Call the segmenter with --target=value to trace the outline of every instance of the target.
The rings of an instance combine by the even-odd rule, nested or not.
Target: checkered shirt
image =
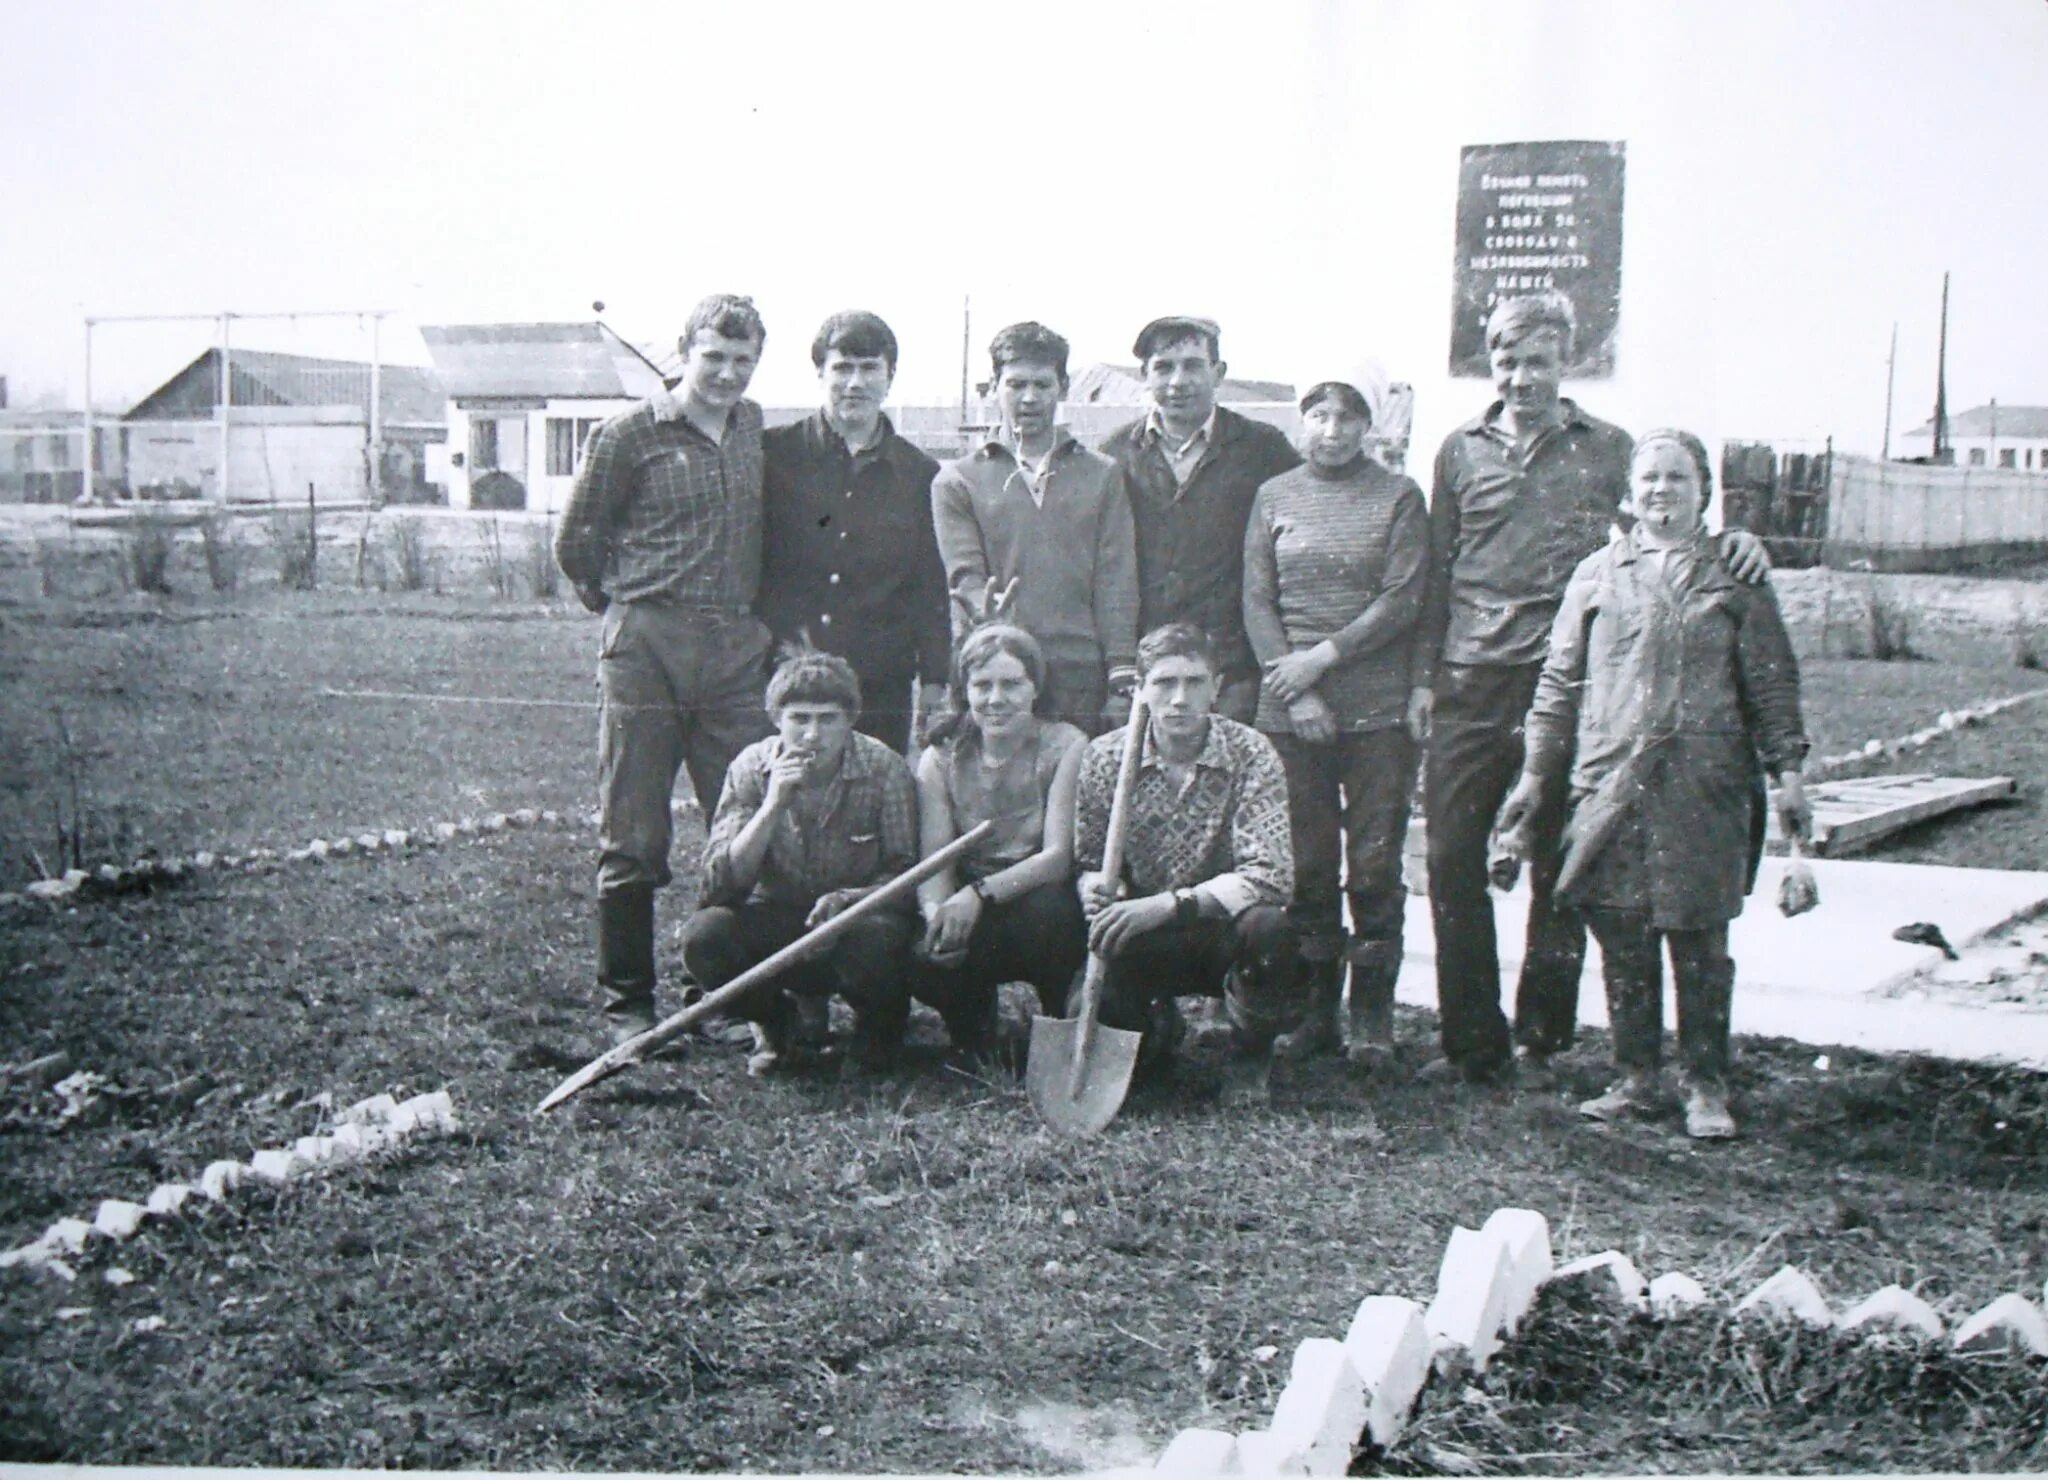
[[[768,903],[806,908],[829,891],[882,884],[914,865],[919,855],[915,781],[905,759],[885,743],[855,731],[836,776],[820,789],[805,786],[778,820],[757,879],[748,886],[734,876],[730,855],[733,843],[765,800],[768,774],[783,748],[780,736],[771,736],[742,750],[730,766],[704,849],[702,905]]]
[[[1285,905],[1294,893],[1294,867],[1284,770],[1272,744],[1254,728],[1211,714],[1208,736],[1183,790],[1177,790],[1157,752],[1148,726],[1133,787],[1123,870],[1134,898],[1185,888],[1207,895],[1232,917],[1256,904]],[[1125,735],[1119,729],[1094,739],[1084,756],[1077,794],[1075,865],[1082,871],[1100,870]]]
[[[683,415],[681,396],[665,392],[602,425],[593,435],[557,534],[556,557],[563,572],[577,587],[599,587],[615,601],[654,599],[692,607],[746,612],[756,597],[762,561],[762,410],[745,399],[732,408],[722,441],[714,442]]]

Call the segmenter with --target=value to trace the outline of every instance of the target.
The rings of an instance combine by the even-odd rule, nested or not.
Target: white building
[[[1949,442],[1956,466],[2001,468],[2006,470],[2048,472],[2048,407],[1993,404],[1967,409],[1949,419]],[[1900,436],[1899,456],[1909,459],[1930,457],[1933,443],[1933,425],[1931,421]]]
[[[446,481],[450,506],[559,512],[566,503],[590,433],[599,423],[665,388],[662,374],[648,358],[601,322],[426,326],[420,331],[449,396]]]

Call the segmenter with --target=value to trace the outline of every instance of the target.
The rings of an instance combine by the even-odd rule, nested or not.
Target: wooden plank
[[[1866,778],[1853,782],[1817,784],[1807,791],[1814,808],[1814,853],[1835,857],[1866,847],[1878,840],[1933,817],[2013,795],[2017,787],[2012,777],[1978,779],[1915,775],[1895,778]],[[1769,820],[1769,837],[1780,837],[1774,805]],[[1890,781],[1897,785],[1872,784]]]

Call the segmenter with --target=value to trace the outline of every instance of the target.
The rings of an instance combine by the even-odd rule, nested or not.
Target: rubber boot
[[[598,981],[605,998],[603,1009],[610,1040],[615,1046],[653,1027],[655,1023],[654,1000],[656,980],[654,926],[654,886],[629,884],[599,895],[597,923]]]
[[[1341,955],[1330,959],[1304,961],[1303,966],[1308,976],[1308,1004],[1303,1020],[1296,1028],[1280,1036],[1273,1044],[1273,1056],[1281,1060],[1296,1061],[1339,1052],[1344,1048],[1341,1020],[1344,962]]]
[[[1347,1057],[1353,1064],[1368,1068],[1382,1067],[1390,1061],[1394,1053],[1393,1010],[1396,983],[1403,949],[1399,941],[1362,941],[1354,944],[1348,956],[1348,1032]]]

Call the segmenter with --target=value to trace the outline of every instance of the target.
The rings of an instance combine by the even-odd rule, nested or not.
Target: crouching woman
[[[975,849],[919,886],[926,929],[913,963],[914,994],[940,1011],[955,1049],[973,1057],[996,1049],[997,987],[1008,980],[1030,982],[1049,1016],[1063,1016],[1067,986],[1086,958],[1086,925],[1071,880],[1075,786],[1087,737],[1075,726],[1034,712],[1046,681],[1046,664],[1036,640],[1021,627],[996,622],[972,629],[955,657],[952,692],[956,710],[935,732],[917,770],[923,854],[929,857],[984,821],[995,826]]]
[[[1501,810],[1502,834],[1516,840],[1545,796],[1568,784],[1570,804],[1558,894],[1582,911],[1601,949],[1619,1082],[1578,1109],[1594,1120],[1653,1110],[1661,1102],[1662,952],[1668,948],[1675,979],[1687,1133],[1703,1140],[1735,1134],[1726,1094],[1733,970],[1727,929],[1754,883],[1762,829],[1760,766],[1778,781],[1781,821],[1787,834],[1806,835],[1811,818],[1799,770],[1806,753],[1796,663],[1773,591],[1732,580],[1703,536],[1702,514],[1712,486],[1708,453],[1692,433],[1659,429],[1638,441],[1630,468],[1633,527],[1579,565],[1565,594],[1527,721],[1525,770]]]
[[[846,661],[835,655],[803,650],[780,664],[767,686],[766,705],[777,733],[739,752],[728,771],[706,842],[700,908],[682,932],[685,963],[698,984],[712,991],[859,901],[914,864],[917,855],[916,788],[905,760],[887,745],[853,729],[861,708],[860,682]],[[733,1010],[752,1022],[756,1045],[747,1067],[756,1076],[788,1070],[800,1049],[798,998],[822,1006],[837,992],[855,1012],[854,1053],[865,1068],[886,1069],[900,1046],[911,1002],[903,974],[914,923],[907,904],[878,910],[851,925],[823,956],[802,961],[744,995]]]

